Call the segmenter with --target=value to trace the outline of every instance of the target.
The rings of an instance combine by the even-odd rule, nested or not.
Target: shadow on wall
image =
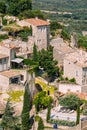
[[[35,95],[40,92],[42,91],[42,90],[41,86],[37,83],[35,85],[34,95]]]

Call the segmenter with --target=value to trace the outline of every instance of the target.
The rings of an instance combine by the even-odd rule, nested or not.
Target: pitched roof
[[[6,58],[10,56],[8,56],[3,54],[0,54],[0,59]]]
[[[11,49],[16,48],[16,46],[14,44],[10,43],[6,43],[0,42],[0,46],[1,46]]]
[[[19,71],[13,70],[9,70],[1,72],[0,71],[0,75],[4,76],[9,78],[21,75]]]
[[[68,54],[67,55],[65,58],[65,59],[74,63],[74,64],[83,68],[87,67],[87,52],[80,50],[78,50],[72,53]]]
[[[43,20],[36,18],[32,18],[30,19],[26,19],[25,21],[33,25],[38,26],[43,26],[51,24],[50,23],[44,20]]]

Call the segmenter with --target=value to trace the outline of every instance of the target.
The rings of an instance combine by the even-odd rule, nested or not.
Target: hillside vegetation
[[[46,18],[50,18],[50,19],[62,22],[66,24],[68,23],[69,25],[69,29],[74,31],[81,32],[83,30],[87,30],[87,0],[38,0],[40,1],[36,0],[33,0],[33,9],[47,10],[50,11],[55,11],[57,12],[53,14],[49,12],[50,13],[45,13],[47,12],[43,13],[48,17]]]
[[[61,10],[59,11],[63,10],[68,11],[73,9],[78,10],[86,9],[87,11],[87,0],[38,0],[40,1],[36,0],[33,0],[34,6],[34,7],[38,8],[37,7],[40,9],[44,8],[42,9],[55,10]]]

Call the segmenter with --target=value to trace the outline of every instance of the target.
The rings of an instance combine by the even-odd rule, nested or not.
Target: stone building
[[[74,93],[78,94],[79,93],[84,93],[82,94],[87,93],[87,85],[82,85],[76,84],[64,83],[60,83],[58,86],[59,93],[60,92],[64,94],[73,92]],[[86,97],[85,99],[87,99],[87,94]]]
[[[0,71],[6,70],[11,67],[11,60],[15,59],[15,46],[12,44],[7,44],[0,42]]]
[[[24,26],[32,27],[32,35],[33,36],[29,37],[29,41],[28,41],[30,45],[29,47],[28,45],[28,48],[31,47],[29,48],[33,47],[34,43],[37,45],[38,50],[44,49],[48,49],[47,48],[49,44],[49,35],[50,29],[49,22],[36,18],[30,18],[32,19],[27,19],[17,22],[17,24],[23,27]]]
[[[21,90],[22,88],[22,91],[25,87],[27,82],[29,85],[30,90],[32,93],[34,89],[35,77],[34,73],[32,73],[32,74],[27,71],[28,70],[22,69],[17,69],[13,70],[15,69],[11,69],[9,70],[8,70],[0,72],[0,82],[1,80],[0,85],[0,91],[3,91],[1,92],[11,90],[12,91],[13,89],[13,91],[17,89]]]
[[[16,88],[23,89],[24,89],[25,85],[26,87],[26,82],[31,85],[30,86],[31,92],[34,87],[32,89],[32,86],[34,86],[34,81],[35,77],[33,73],[32,74],[28,72],[29,68],[24,68],[23,63],[23,59],[19,58],[16,58],[15,55],[16,46],[14,44],[10,43],[0,42],[0,92],[7,91],[8,89],[15,90]]]
[[[65,57],[64,62],[64,77],[68,77],[69,79],[74,78],[76,79],[76,83],[82,85],[87,86],[87,52],[85,52],[81,50],[80,51],[78,50],[73,53],[71,53]]]
[[[53,39],[51,40],[50,44],[54,47],[53,50],[53,54],[54,60],[55,58],[58,62],[58,66],[64,67],[63,66],[64,59],[66,55],[71,53],[74,52],[74,51],[75,50],[70,47],[64,42],[62,38],[58,37],[59,38]]]

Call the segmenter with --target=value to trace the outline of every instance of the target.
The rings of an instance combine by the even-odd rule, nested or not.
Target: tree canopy
[[[51,104],[53,100],[52,97],[51,97],[45,94],[47,93],[44,91],[42,91],[40,92],[35,96],[34,101],[35,106],[37,111],[38,111],[43,108],[46,108],[47,107],[50,102]]]
[[[61,25],[56,21],[51,21],[50,26],[50,28],[51,30],[62,29],[63,26]]]
[[[30,10],[24,10],[22,13],[21,11],[19,17],[24,19],[25,18],[35,18],[36,16],[41,19],[45,19],[45,15],[43,15],[43,13],[39,10],[32,10],[28,9]]]
[[[61,37],[65,40],[66,40],[70,41],[71,37],[69,32],[65,29],[63,28],[61,33]]]
[[[78,39],[78,46],[83,48],[87,50],[87,36],[79,36]]]
[[[4,13],[5,15],[6,11],[6,7],[7,9],[5,2],[1,1],[0,4],[0,13]]]
[[[32,9],[32,1],[31,0],[4,0],[3,4],[2,2],[0,2],[0,6],[2,4],[3,6],[1,7],[2,8],[2,10],[0,9],[0,11],[1,13],[7,13],[7,14],[11,14],[11,15],[18,16],[20,13],[23,13],[25,10],[31,10]],[[3,7],[3,8],[2,7]]]
[[[81,104],[81,102],[80,98],[75,95],[71,94],[68,95],[63,97],[62,97],[59,102],[60,102],[60,105],[71,109],[77,109],[78,104]]]
[[[43,71],[47,72],[49,79],[52,80],[54,79],[54,77],[58,76],[59,72],[59,69],[57,65],[57,61],[53,59],[53,47],[51,46],[49,46],[48,50],[46,50],[42,49],[39,53],[39,66],[40,66],[45,70]]]

